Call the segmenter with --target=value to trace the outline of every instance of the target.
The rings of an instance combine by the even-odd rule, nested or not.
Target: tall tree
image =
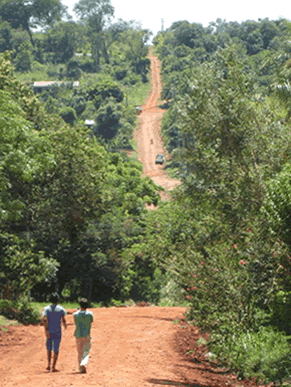
[[[74,7],[74,11],[81,21],[82,21],[88,25],[88,33],[91,44],[91,48],[94,59],[96,71],[99,71],[100,61],[100,52],[102,48],[103,37],[102,34],[105,27],[114,15],[114,7],[110,4],[110,0],[80,0]]]
[[[8,22],[4,21],[4,23],[0,18],[0,52],[3,52],[12,48],[12,44],[11,42],[12,38],[12,34],[11,27]]]
[[[64,63],[71,59],[76,49],[76,45],[78,44],[78,35],[80,31],[81,26],[76,23],[72,21],[62,22],[58,23],[45,34],[44,43],[43,43],[45,51],[51,53],[51,58],[54,63]]]
[[[129,29],[131,24],[121,19],[120,18],[117,22],[112,24],[104,31],[102,43],[102,54],[105,61],[108,65],[110,62],[109,49],[112,44],[120,39],[121,34]]]
[[[34,45],[31,28],[34,28],[52,25],[56,22],[61,20],[61,17],[65,15],[67,7],[62,4],[60,0],[0,0],[0,14],[3,20],[9,22],[12,28],[17,28],[21,27],[28,32],[32,44]]]

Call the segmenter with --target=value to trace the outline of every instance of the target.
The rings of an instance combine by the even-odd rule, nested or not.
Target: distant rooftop
[[[85,120],[85,124],[88,126],[92,126],[96,123],[95,122],[94,120],[87,120],[89,119]]]
[[[85,56],[87,56],[91,57],[93,55],[90,53],[85,53],[87,54],[79,53],[75,53],[74,55],[78,57]]]
[[[79,86],[79,82],[77,81],[72,82],[74,83],[69,82],[55,81],[35,81],[33,85],[34,88],[43,88],[48,87],[54,85],[58,86],[63,85],[68,85],[73,84],[73,87],[77,87]]]

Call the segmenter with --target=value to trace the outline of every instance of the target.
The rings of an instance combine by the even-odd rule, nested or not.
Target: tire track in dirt
[[[137,144],[137,151],[139,160],[143,163],[143,177],[148,176],[152,178],[156,184],[160,185],[165,188],[166,192],[161,192],[161,196],[162,200],[168,200],[170,197],[169,192],[174,188],[180,184],[179,180],[170,178],[164,170],[164,165],[159,165],[155,164],[156,155],[160,153],[164,154],[166,161],[169,157],[166,152],[161,135],[161,123],[164,112],[164,110],[159,107],[159,103],[162,89],[162,85],[160,71],[160,60],[153,54],[151,49],[149,56],[151,63],[151,70],[150,74],[152,82],[151,90],[148,98],[146,102],[142,107],[142,112],[139,117],[139,123],[134,137]],[[152,138],[153,143],[150,142]]]

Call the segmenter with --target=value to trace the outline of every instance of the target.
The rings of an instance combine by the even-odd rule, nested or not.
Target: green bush
[[[67,106],[60,109],[60,113],[59,113],[61,117],[62,117],[65,122],[73,126],[77,118],[76,113],[74,109],[75,108],[69,107],[71,106]]]
[[[116,300],[113,298],[111,298],[109,302],[109,307],[119,307],[124,305],[123,301],[121,300]]]
[[[67,67],[67,77],[71,78],[75,80],[77,80],[81,77],[82,73],[82,71],[79,66],[79,62],[73,59],[72,59],[68,62]]]
[[[279,381],[281,385],[283,379],[291,375],[291,355],[290,350],[289,337],[269,326],[270,327],[261,327],[258,332],[247,332],[230,335],[212,335],[210,340],[209,349],[217,356],[218,360],[224,363],[233,370],[237,372],[238,376],[242,378],[255,377],[257,381],[261,381],[264,383]]]
[[[124,67],[121,67],[121,66],[117,68],[114,74],[114,76],[115,80],[120,81],[124,79],[126,77],[127,73],[127,69],[122,68]]]
[[[281,290],[281,291],[277,292],[274,299],[273,303],[271,305],[272,315],[272,319],[274,323],[275,324],[286,331],[289,335],[291,332],[291,291],[287,292]]]
[[[94,63],[95,62],[89,60],[79,63],[79,68],[84,72],[90,73],[94,73],[95,71],[94,67]]]
[[[140,76],[136,74],[132,73],[128,73],[127,76],[122,79],[122,83],[125,85],[130,86],[132,86],[139,83],[140,79]]]
[[[185,292],[168,274],[167,279],[167,281],[161,289],[160,294],[160,305],[166,305],[177,306],[188,305],[188,303],[185,299]]]
[[[43,71],[45,70],[45,66],[39,62],[34,60],[32,63],[32,71],[34,72]]]
[[[15,67],[16,71],[21,72],[23,72],[30,71],[32,65],[33,59],[30,48],[24,45],[14,59]]]
[[[39,324],[41,321],[41,316],[38,309],[33,307],[27,300],[9,301],[11,300],[0,300],[0,314],[10,319],[15,319],[21,323],[26,324]]]

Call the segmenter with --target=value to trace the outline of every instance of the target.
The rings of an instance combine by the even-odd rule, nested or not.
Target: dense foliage
[[[167,30],[159,33],[155,40],[156,51],[162,60],[163,93],[168,109],[163,120],[163,135],[168,148],[172,155],[171,165],[183,183],[170,204],[149,222],[148,243],[152,255],[171,275],[184,290],[190,305],[188,318],[211,335],[207,346],[218,360],[237,372],[242,377],[254,376],[260,381],[280,380],[290,375],[290,349],[288,339],[291,331],[290,320],[290,219],[289,215],[290,191],[290,94],[289,90],[290,70],[290,23],[284,21],[272,22],[266,19],[258,22],[228,23],[218,20],[207,28],[183,21],[175,23]]]
[[[136,119],[135,106],[128,104],[127,94],[129,89],[148,82],[148,74],[150,62],[147,57],[148,51],[147,43],[151,33],[134,21],[128,22],[120,19],[113,23],[114,9],[109,0],[81,0],[75,4],[74,9],[78,19],[73,22],[59,0],[51,1],[32,2],[5,0],[0,3],[0,52],[10,51],[12,61],[20,79],[25,79],[29,86],[33,87],[33,81],[58,81],[52,86],[44,87],[40,95],[48,112],[59,116],[73,127],[80,120],[93,122],[93,132],[108,149],[132,149],[131,140]],[[36,27],[42,27],[41,32],[33,32]],[[78,81],[79,85],[73,88],[73,81]]]
[[[114,296],[125,296],[130,290],[124,280],[130,264],[129,260],[120,258],[123,251],[138,241],[144,232],[145,203],[159,203],[155,184],[150,180],[141,178],[142,166],[124,154],[106,152],[84,124],[76,123],[73,129],[60,118],[46,112],[45,107],[31,91],[16,80],[9,62],[9,53],[1,56],[0,70],[1,126],[0,167],[1,197],[1,254],[0,269],[2,286],[1,290],[2,296],[7,295],[17,296],[31,290],[36,298],[44,298],[57,281],[60,293],[72,280],[75,293],[83,292],[96,299],[109,299]]]

